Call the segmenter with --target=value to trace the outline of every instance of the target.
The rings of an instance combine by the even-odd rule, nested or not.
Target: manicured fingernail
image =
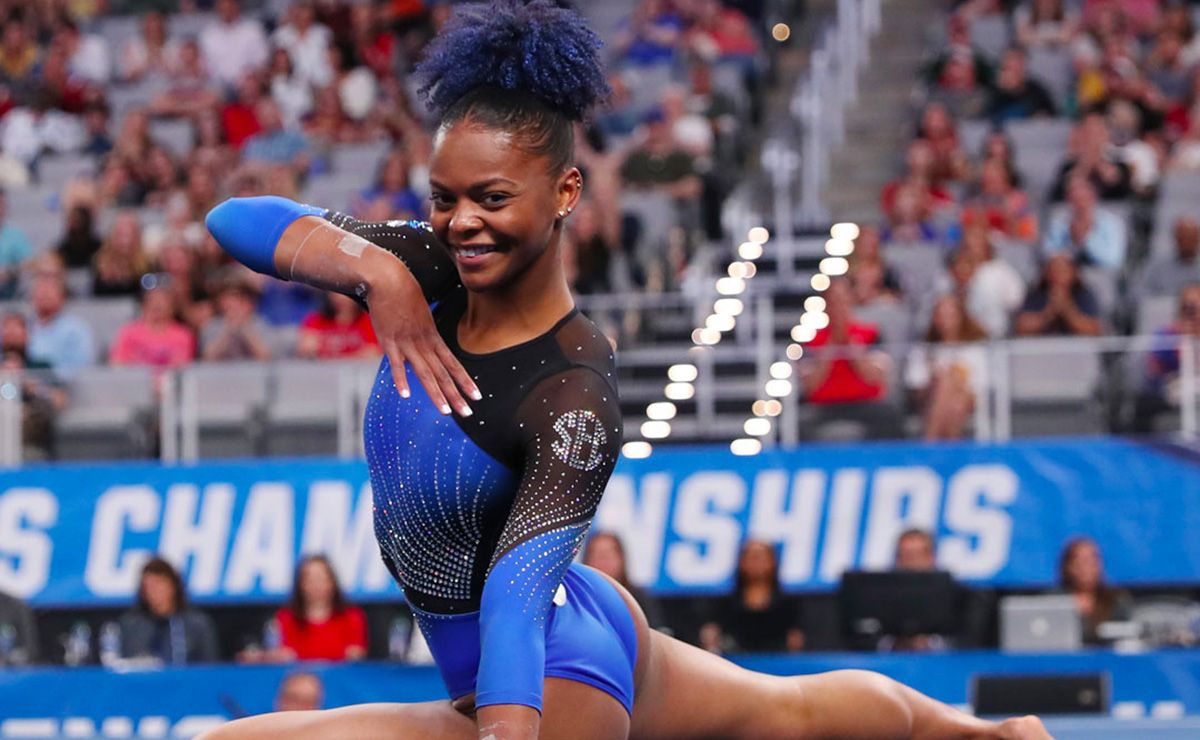
[[[477,401],[482,400],[482,394],[477,388],[472,391],[472,399]]]
[[[408,398],[410,397],[410,393],[409,389],[405,388],[400,391],[400,395],[404,398]]]
[[[460,411],[460,415],[467,417],[471,416],[473,413],[472,409],[468,405],[463,405]]]
[[[451,407],[447,404],[443,404],[440,408],[441,412],[445,415],[449,415],[451,412]]]

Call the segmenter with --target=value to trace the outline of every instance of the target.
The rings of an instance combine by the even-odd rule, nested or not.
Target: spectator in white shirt
[[[269,47],[261,23],[255,19],[241,17],[238,0],[217,0],[216,5],[218,20],[204,28],[200,36],[200,44],[207,69],[222,84],[233,87],[245,71],[263,66],[267,62]]]
[[[287,24],[280,27],[273,33],[271,40],[275,46],[287,50],[292,62],[296,75],[315,88],[320,88],[329,84],[333,78],[333,71],[330,66],[328,50],[332,39],[332,33],[327,27],[315,22],[315,12],[311,3],[303,1],[292,5],[289,11],[289,20]]]
[[[127,82],[136,82],[149,75],[161,75],[173,73],[179,66],[179,43],[168,38],[166,17],[161,13],[154,10],[143,17],[141,35],[128,40],[121,50],[117,66],[117,75],[120,80]]]
[[[72,75],[80,79],[100,85],[107,83],[112,75],[111,53],[107,41],[99,35],[82,33],[71,20],[63,20],[59,25],[54,41],[62,43],[69,56],[69,70]]]
[[[1097,190],[1085,173],[1072,173],[1068,179],[1067,188],[1068,209],[1055,215],[1050,222],[1043,245],[1043,253],[1048,256],[1064,252],[1081,264],[1092,265],[1115,271],[1123,268],[1126,257],[1126,233],[1125,226],[1119,217],[1097,205]]]
[[[1017,270],[1007,262],[997,257],[986,227],[981,224],[964,229],[961,245],[962,254],[976,266],[967,285],[966,300],[966,309],[991,338],[1002,338],[1008,334],[1013,316],[1023,303],[1026,291],[1025,281]]]

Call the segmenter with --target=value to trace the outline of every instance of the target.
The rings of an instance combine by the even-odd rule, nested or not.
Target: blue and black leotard
[[[398,395],[386,357],[381,364],[364,418],[365,447],[374,496],[376,533],[382,556],[403,589],[453,699],[475,693],[475,705],[518,704],[540,708],[544,678],[554,676],[581,681],[606,691],[631,711],[636,644],[632,618],[621,596],[595,571],[572,564],[618,456],[622,432],[612,346],[592,322],[574,309],[544,334],[519,345],[487,354],[470,354],[458,344],[457,329],[468,299],[449,255],[425,224],[409,222],[364,223],[338,213],[322,212],[329,221],[393,253],[407,265],[432,305],[438,332],[478,385],[484,398],[471,403],[474,414],[468,418],[438,414],[409,369],[410,399]],[[223,239],[219,222],[209,226],[230,252],[250,263]]]

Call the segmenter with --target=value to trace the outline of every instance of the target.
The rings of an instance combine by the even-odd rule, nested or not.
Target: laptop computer
[[[1061,652],[1078,650],[1082,644],[1082,625],[1081,618],[1073,597],[1069,595],[1040,595],[1036,596],[1014,596],[1003,598],[1000,607],[1000,645],[1003,650],[1015,652]]]

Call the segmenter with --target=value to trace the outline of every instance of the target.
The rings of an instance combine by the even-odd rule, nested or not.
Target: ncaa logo
[[[590,410],[574,410],[561,415],[554,423],[553,428],[560,438],[551,443],[551,449],[559,459],[575,469],[589,471],[599,466],[604,457],[603,448],[607,440],[607,435],[600,420]]]

